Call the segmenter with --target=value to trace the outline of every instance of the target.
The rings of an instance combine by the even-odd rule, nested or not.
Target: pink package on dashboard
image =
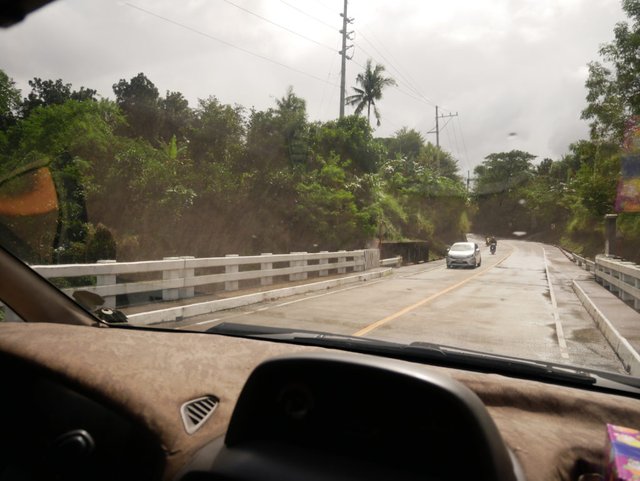
[[[640,431],[629,428],[607,424],[607,451],[608,457],[605,478],[606,481],[640,481]]]

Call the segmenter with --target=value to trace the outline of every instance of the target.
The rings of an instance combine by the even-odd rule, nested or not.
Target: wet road
[[[492,256],[482,243],[482,266],[475,269],[447,269],[443,261],[395,269],[393,276],[352,286],[217,313],[214,318],[190,323],[187,319],[179,326],[184,329],[205,330],[223,321],[322,331],[402,342],[423,341],[532,359],[571,364],[624,372],[621,363],[575,295],[571,286],[573,279],[586,277],[586,273],[571,262],[555,247],[538,243],[510,240],[499,241],[497,254]]]

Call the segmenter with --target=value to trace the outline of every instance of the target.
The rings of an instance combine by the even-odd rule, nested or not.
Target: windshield
[[[452,245],[450,249],[452,251],[464,251],[473,250],[474,248],[473,244],[461,243],[457,243],[453,245]]]
[[[104,1],[58,0],[0,30],[0,244],[86,308],[114,324],[212,332],[222,325],[243,335],[269,328],[337,334],[402,344],[424,343],[634,375],[640,373],[638,350],[640,264],[640,105],[635,83],[640,71],[635,38],[640,34],[640,0],[390,2],[365,0]],[[20,321],[10,298],[1,298],[3,322]],[[468,256],[447,256],[448,251],[476,250]]]

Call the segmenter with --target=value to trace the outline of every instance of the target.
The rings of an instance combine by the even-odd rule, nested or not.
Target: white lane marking
[[[569,359],[569,355],[567,351],[567,346],[562,325],[559,316],[557,303],[548,266],[546,251],[542,245],[543,257],[545,269],[552,306],[552,310],[554,319],[558,341],[561,352],[561,356],[565,359]]]
[[[216,318],[214,319],[198,322],[192,325],[202,325],[207,324],[213,322],[215,322],[220,320],[220,318]],[[187,327],[189,326],[184,326]]]

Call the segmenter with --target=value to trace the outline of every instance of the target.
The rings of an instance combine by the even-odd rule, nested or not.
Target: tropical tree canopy
[[[385,69],[383,65],[377,64],[373,68],[371,58],[366,63],[365,71],[357,74],[356,83],[361,87],[353,87],[354,94],[346,98],[346,103],[352,106],[356,105],[355,114],[358,115],[367,107],[367,117],[370,122],[371,107],[373,106],[373,111],[377,122],[377,126],[380,126],[380,114],[375,103],[382,98],[382,92],[385,87],[397,85],[396,81],[392,77],[384,77]]]

